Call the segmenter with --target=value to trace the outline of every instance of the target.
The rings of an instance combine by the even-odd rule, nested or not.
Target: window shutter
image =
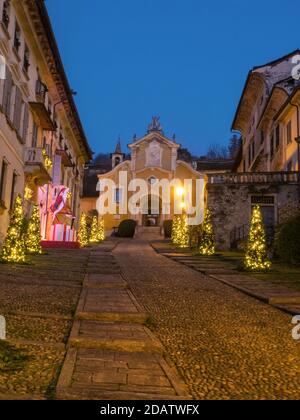
[[[22,136],[24,143],[26,143],[28,130],[29,120],[29,115],[28,104],[25,103],[24,106],[24,110],[23,125],[23,129]]]
[[[15,103],[14,110],[14,116],[13,121],[14,127],[18,130],[16,131],[20,134],[21,119],[22,101],[22,96],[21,92],[17,87],[16,89]]]
[[[4,86],[3,99],[2,101],[3,109],[7,117],[10,118],[10,107],[11,103],[12,83],[12,77],[10,72],[8,68],[6,68],[6,77]]]

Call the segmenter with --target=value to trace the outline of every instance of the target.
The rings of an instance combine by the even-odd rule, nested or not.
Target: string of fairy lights
[[[27,260],[27,255],[37,255],[42,254],[40,216],[39,205],[33,205],[31,216],[27,224],[24,215],[22,198],[18,196],[15,201],[14,207],[10,218],[10,222],[5,240],[1,251],[0,258],[2,262],[13,263],[25,263]],[[263,271],[270,270],[271,266],[271,262],[268,257],[265,229],[261,210],[259,206],[255,206],[252,212],[251,223],[244,264],[245,269],[251,271]],[[102,217],[94,216],[90,227],[88,222],[89,218],[86,214],[82,213],[79,224],[78,239],[79,243],[82,248],[86,247],[91,244],[102,243],[105,239],[105,231],[104,220]],[[204,256],[211,256],[215,255],[216,251],[215,239],[211,209],[206,209],[203,222],[199,230],[200,234],[198,248],[198,254]],[[171,241],[174,246],[180,248],[188,248],[190,245],[190,232],[184,203],[182,200],[182,214],[175,215],[173,219]],[[177,193],[182,199],[182,189]]]
[[[33,205],[31,217],[28,222],[26,220],[24,216],[23,205],[23,200],[19,195],[15,201],[13,209],[10,216],[10,222],[2,249],[0,255],[0,261],[7,263],[26,263],[28,260],[28,255],[39,255],[43,253],[41,242],[41,233],[40,210],[38,205]],[[103,218],[99,218],[96,216],[93,218],[91,230],[89,230],[86,214],[82,214],[80,221],[80,225],[78,235],[78,239],[81,247],[85,247],[91,244],[100,243],[105,240],[105,231]]]
[[[94,216],[92,220],[91,228],[89,230],[88,222],[88,218],[86,214],[82,213],[80,220],[78,235],[78,240],[81,247],[82,248],[86,247],[90,244],[99,244],[105,240],[105,229],[104,220],[102,217]]]
[[[271,262],[268,258],[268,254],[267,247],[265,230],[261,210],[259,206],[254,206],[251,219],[251,224],[244,262],[244,268],[249,271],[266,271],[271,269]],[[207,208],[204,214],[204,220],[200,227],[199,232],[198,254],[204,256],[212,256],[216,254],[216,247],[214,230],[211,210]],[[180,248],[188,248],[190,243],[190,231],[187,224],[187,217],[184,213],[180,215],[175,215],[173,219],[171,241],[174,246]],[[176,194],[182,199],[184,191],[181,187]],[[180,207],[185,208],[184,201]]]

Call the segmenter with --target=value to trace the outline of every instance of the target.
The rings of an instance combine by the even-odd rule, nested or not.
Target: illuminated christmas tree
[[[172,244],[176,246],[179,242],[178,233],[180,221],[180,217],[179,215],[175,215],[173,219],[172,228],[172,233],[171,238]]]
[[[268,260],[266,242],[266,236],[263,221],[261,210],[259,206],[255,206],[252,213],[251,224],[248,243],[247,248],[245,259],[245,269],[252,271],[263,271],[271,269],[271,262]]]
[[[85,214],[83,213],[81,216],[79,229],[78,234],[78,240],[82,248],[87,246],[89,244],[88,233],[87,222],[87,218]]]
[[[175,216],[173,221],[172,236],[172,243],[176,246],[180,248],[187,248],[189,245],[189,232],[187,220],[187,215],[183,214],[185,215],[177,215]]]
[[[215,253],[215,244],[214,233],[213,229],[211,213],[209,209],[208,208],[205,212],[204,219],[201,230],[200,241],[199,251],[200,255],[207,256],[214,255]]]
[[[25,238],[26,250],[29,254],[42,254],[41,239],[40,213],[39,206],[35,205],[33,209],[32,215],[29,222]]]
[[[92,222],[91,230],[90,235],[89,242],[92,243],[97,243],[99,242],[98,235],[98,217],[96,216],[94,216]]]
[[[1,255],[1,259],[6,262],[13,263],[23,263],[26,261],[25,248],[25,244],[23,235],[24,219],[22,203],[22,199],[19,195],[15,201],[14,208],[11,215],[9,228],[8,229],[7,234],[2,250]]]
[[[98,223],[98,242],[103,242],[105,239],[105,232],[104,219],[101,217]]]

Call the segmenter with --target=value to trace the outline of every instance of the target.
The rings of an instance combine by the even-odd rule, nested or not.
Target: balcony
[[[50,158],[45,154],[45,150],[41,148],[25,148],[25,173],[30,179],[35,181],[40,186],[44,185],[52,181],[52,177],[51,175],[52,169],[52,165],[50,165]]]
[[[208,185],[223,185],[246,184],[298,184],[298,172],[255,172],[251,173],[238,173],[216,174],[208,174]]]
[[[62,160],[62,165],[63,163],[64,167],[74,167],[74,165],[72,161],[72,159],[70,155],[67,151],[67,149],[58,149],[60,150],[56,150],[55,154],[61,156]]]
[[[56,126],[54,122],[51,117],[51,112],[47,108],[45,104],[46,99],[47,87],[42,83],[38,80],[36,87],[36,102],[29,102],[30,107],[35,119],[37,124],[45,130],[48,131],[56,131]]]

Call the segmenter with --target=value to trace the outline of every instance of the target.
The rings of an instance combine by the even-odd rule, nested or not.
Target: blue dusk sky
[[[159,115],[167,137],[177,134],[177,141],[196,155],[204,155],[211,144],[227,144],[231,136],[230,127],[249,70],[254,66],[264,64],[299,48],[299,16],[300,6],[298,0],[225,0],[205,1],[197,0],[47,0],[46,2],[71,87],[78,92],[76,102],[90,144],[95,153],[112,151],[120,134],[124,150],[135,134],[140,138],[144,135],[153,115]]]

